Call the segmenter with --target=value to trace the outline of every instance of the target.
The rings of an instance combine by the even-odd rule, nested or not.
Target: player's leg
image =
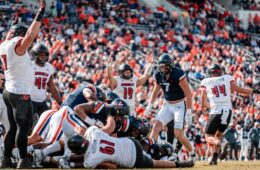
[[[184,126],[186,110],[186,106],[185,102],[181,102],[173,105],[172,106],[170,110],[174,112],[174,132],[175,136],[177,139],[179,141],[185,146],[187,150],[190,154],[191,156],[195,158],[195,154],[194,149],[187,137],[184,134]]]
[[[13,110],[14,118],[16,123],[17,129],[15,140],[15,143],[19,151],[20,157],[20,159],[17,165],[17,168],[29,168],[32,166],[30,161],[27,156],[27,147],[28,141],[27,136],[29,131],[30,125],[29,127],[30,122],[32,119],[32,103],[29,95],[23,95],[11,94],[10,96],[10,100],[13,106]]]
[[[156,140],[158,140],[158,137],[160,132],[163,128],[163,125],[165,125],[174,118],[173,117],[173,116],[168,107],[169,107],[169,104],[167,103],[165,103],[161,110],[159,112],[157,116],[156,117],[155,123],[153,127],[151,132],[150,137]]]
[[[210,114],[208,121],[206,125],[205,133],[206,133],[205,137],[206,141],[209,146],[212,146],[212,154],[211,163],[218,155],[219,154],[215,152],[215,146],[220,145],[220,141],[218,137],[216,136],[215,135],[218,130],[220,125],[219,122],[221,115],[219,114]],[[216,163],[215,161],[214,164]]]
[[[245,146],[245,159],[243,160],[248,161],[248,152],[249,146],[249,142],[247,142]]]
[[[64,133],[64,139],[63,137],[64,143],[64,154],[62,158],[60,158],[64,160],[59,161],[59,166],[64,168],[65,167],[70,167],[70,161],[69,159],[71,155],[71,152],[68,147],[67,143],[70,138],[74,135],[76,134],[80,134],[83,136],[84,136],[86,129],[85,125],[73,114],[75,113],[70,113],[72,114],[67,114],[66,117],[63,122],[62,126],[62,130]]]
[[[6,134],[4,140],[4,157],[2,161],[1,162],[1,168],[11,168],[12,166],[12,164],[11,159],[13,146],[15,145],[15,135],[17,130],[16,125],[16,123],[14,119],[13,110],[12,105],[10,101],[10,93],[6,91],[4,91],[3,96],[4,101],[7,108],[7,114],[9,125],[13,128],[9,128],[6,132]]]
[[[168,128],[167,133],[167,141],[172,144],[173,144],[174,137],[174,133],[173,128],[174,130],[173,126],[174,128],[174,122],[172,119],[167,125],[167,130]]]
[[[34,128],[32,133],[31,136],[28,137],[28,145],[34,144],[39,142],[46,138],[47,135],[49,131],[50,122],[52,115],[57,111],[53,110],[50,110],[43,112]]]

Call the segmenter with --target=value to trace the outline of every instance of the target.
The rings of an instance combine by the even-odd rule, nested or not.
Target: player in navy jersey
[[[156,82],[148,105],[145,111],[145,116],[151,113],[152,106],[156,99],[161,88],[163,90],[165,101],[163,106],[156,117],[156,121],[150,136],[157,141],[160,130],[161,131],[164,126],[172,120],[174,120],[174,133],[176,137],[187,149],[192,157],[195,158],[195,154],[192,146],[189,141],[184,135],[184,119],[188,125],[192,123],[192,115],[191,111],[192,105],[192,94],[184,72],[184,71],[180,69],[173,66],[173,62],[171,58],[168,54],[162,54],[159,58],[159,68],[155,71],[153,76]]]
[[[76,105],[85,103],[89,101],[90,100],[99,100],[104,101],[106,100],[106,96],[102,90],[98,87],[91,84],[84,84],[80,86],[70,94],[67,97],[61,106],[69,106],[70,108],[74,108]]]

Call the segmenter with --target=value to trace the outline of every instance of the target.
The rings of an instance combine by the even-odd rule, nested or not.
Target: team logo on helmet
[[[110,104],[116,99],[120,97],[115,93],[111,91],[109,91],[109,93],[108,91],[106,95],[107,103]]]
[[[110,105],[110,107],[112,114],[122,116],[129,115],[130,113],[130,109],[127,103],[121,99],[118,98],[114,100]]]

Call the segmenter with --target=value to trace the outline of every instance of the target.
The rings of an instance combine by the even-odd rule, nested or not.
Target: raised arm
[[[110,87],[113,89],[115,89],[117,86],[117,81],[113,75],[112,72],[113,74],[112,68],[112,64],[111,66],[112,62],[112,57],[113,53],[111,53],[108,59],[107,66],[106,66],[108,78],[110,83]]]
[[[137,80],[137,87],[140,86],[142,86],[148,79],[151,75],[153,67],[153,66],[154,65],[149,63],[147,66],[147,67],[144,74]]]
[[[34,40],[37,36],[40,30],[41,22],[43,18],[45,12],[45,8],[46,4],[45,0],[41,0],[40,2],[40,6],[38,11],[33,22],[27,31],[25,36],[17,45],[15,49],[15,51],[18,55],[22,55],[26,52],[33,42]]]

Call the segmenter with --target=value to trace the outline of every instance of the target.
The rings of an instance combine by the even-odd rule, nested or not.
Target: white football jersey
[[[1,45],[0,48],[0,54],[1,60],[5,70],[5,81],[6,79],[5,86],[6,90],[9,92],[17,94],[31,94],[31,90],[33,85],[33,68],[31,58],[27,51],[24,55],[20,56],[16,54],[15,49],[18,44],[22,42],[22,37],[16,37],[12,39],[4,41]]]
[[[31,97],[32,101],[38,102],[42,102],[46,99],[47,93],[46,94],[47,87],[47,83],[48,83],[51,76],[52,75],[54,74],[54,70],[53,66],[49,63],[44,63],[46,64],[42,67],[38,66],[35,62],[33,62],[34,76],[34,85],[33,85]]]
[[[207,93],[207,98],[208,98],[210,103],[210,107],[213,109],[216,107],[220,106],[229,107],[231,108],[232,107],[231,100],[231,88],[230,83],[235,80],[233,78],[231,75],[222,75],[224,76],[205,78],[207,79],[203,79],[201,83],[201,87],[205,88]]]
[[[111,162],[116,164],[120,166],[121,167],[130,168],[134,167],[134,165],[136,161],[136,148],[134,143],[131,139],[127,138],[118,138],[112,137],[95,126],[91,126],[91,127],[87,129],[85,136],[88,141],[89,141],[89,145],[87,151],[85,152],[84,159],[84,164],[85,168],[93,168],[97,167],[100,163],[105,162]]]
[[[130,79],[122,79],[121,77],[117,76],[115,78],[117,81],[117,86],[113,91],[123,100],[128,104],[130,108],[130,112],[131,116],[135,116],[135,98],[136,94],[137,82],[138,78],[135,76],[134,76]]]

